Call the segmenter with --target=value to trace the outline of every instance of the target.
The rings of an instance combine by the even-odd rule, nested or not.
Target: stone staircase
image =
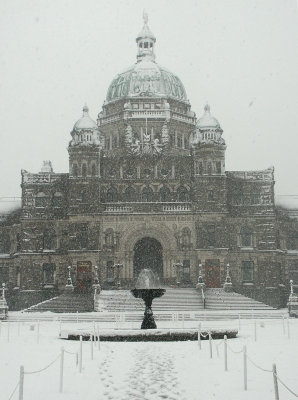
[[[64,293],[59,296],[53,298],[32,306],[23,311],[30,312],[44,312],[65,313],[88,312],[93,311],[93,296],[90,294],[72,293]]]
[[[198,291],[193,288],[183,288],[175,289],[168,287],[164,296],[153,300],[152,308],[154,312],[163,311],[195,311],[204,310],[202,298]],[[142,299],[134,298],[129,290],[103,290],[98,297],[95,303],[95,310],[98,311],[120,312],[143,311],[144,309],[144,303]]]
[[[244,311],[267,311],[274,310],[274,308],[250,298],[234,292],[226,292],[220,287],[215,289],[205,289],[205,311],[219,311],[223,310]],[[153,312],[165,311],[173,312],[178,311],[200,311],[204,310],[203,302],[201,292],[193,288],[166,288],[166,293],[160,298],[155,299],[152,306]],[[142,299],[135,299],[129,290],[103,290],[95,302],[95,310],[109,312],[121,312],[144,311],[144,304]]]
[[[250,298],[244,296],[235,292],[226,292],[221,288],[209,288],[204,290],[206,305],[206,310],[252,310],[250,311],[259,310],[274,310],[274,308],[267,305],[263,303]]]

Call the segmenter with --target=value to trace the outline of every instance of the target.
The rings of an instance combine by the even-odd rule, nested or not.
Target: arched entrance
[[[137,242],[134,247],[134,252],[133,267],[134,277],[138,277],[141,270],[145,268],[150,269],[160,277],[158,278],[163,278],[163,264],[162,247],[161,243],[157,240],[153,238],[149,237],[145,237],[138,241]]]

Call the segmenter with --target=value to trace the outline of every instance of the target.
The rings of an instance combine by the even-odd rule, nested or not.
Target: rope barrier
[[[277,374],[274,374],[280,383],[292,394],[296,397],[298,398],[298,395],[294,392],[281,380]]]
[[[64,349],[64,352],[72,355],[76,355],[78,353],[76,352],[71,352]]]
[[[229,344],[228,343],[228,348],[235,354],[239,354],[243,352],[243,349],[242,349],[239,351],[235,351],[231,348]]]
[[[11,400],[18,387],[19,387],[20,381],[19,381],[11,394],[8,399],[9,400]]]
[[[32,374],[39,373],[47,369],[52,365],[60,358],[61,354],[59,354],[57,358],[52,362],[45,367],[41,369],[36,371],[32,371],[28,372],[24,371],[24,374]]]
[[[247,358],[254,366],[263,371],[266,372],[272,373],[274,371],[272,370],[265,369],[261,367],[257,364],[247,355]]]
[[[201,331],[201,335],[204,339],[205,338],[209,337],[209,333],[208,332],[205,336]]]

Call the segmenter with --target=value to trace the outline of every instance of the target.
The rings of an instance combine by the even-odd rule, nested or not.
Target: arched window
[[[43,249],[46,250],[54,250],[56,247],[56,233],[54,229],[50,228],[46,229],[45,228],[43,235]]]
[[[149,187],[145,187],[142,191],[141,198],[142,202],[152,202],[153,200],[153,190]]]
[[[242,227],[240,233],[240,243],[242,247],[253,247],[253,232],[250,228],[246,227]]]
[[[116,188],[112,187],[110,187],[107,191],[107,197],[106,195],[107,201],[108,202],[117,202],[118,200],[118,193]]]
[[[86,177],[87,175],[87,167],[86,163],[83,163],[82,166],[82,177]]]
[[[127,187],[125,190],[124,196],[125,198],[125,202],[136,202],[137,200],[137,198],[135,190],[134,191],[133,187]]]
[[[87,203],[87,193],[85,190],[81,192],[81,202],[83,203]]]
[[[92,164],[91,171],[91,175],[94,176],[96,175],[96,168],[95,164]]]
[[[189,200],[189,193],[187,189],[183,186],[180,186],[177,191],[177,198],[179,202],[188,202]]]
[[[114,233],[113,229],[107,229],[105,233],[105,245],[110,248],[111,247],[114,245]]]
[[[46,196],[44,192],[38,192],[35,198],[35,207],[43,208],[46,207],[47,200]]]
[[[52,198],[52,203],[53,207],[62,207],[63,203],[63,194],[60,192],[55,192]]]
[[[171,200],[171,196],[169,188],[165,186],[163,186],[160,190],[159,192],[160,202],[170,202]]]
[[[75,164],[73,164],[72,169],[73,176],[77,177],[78,175],[78,166],[75,162]]]

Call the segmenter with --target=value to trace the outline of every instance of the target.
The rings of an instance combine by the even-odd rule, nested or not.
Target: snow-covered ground
[[[80,345],[78,341],[67,341],[59,339],[60,329],[93,329],[93,324],[83,323],[63,323],[62,328],[58,322],[41,322],[39,328],[39,344],[37,339],[38,335],[37,323],[1,322],[0,349],[0,399],[18,399],[18,390],[10,397],[19,380],[19,367],[24,364],[25,372],[30,372],[42,369],[57,359],[47,370],[34,374],[24,374],[24,400],[57,400],[93,400],[106,399],[129,400],[144,399],[207,400],[211,399],[226,400],[275,400],[272,373],[263,371],[252,364],[251,360],[259,366],[270,371],[274,362],[277,366],[277,373],[282,381],[298,395],[298,320],[290,319],[290,337],[288,337],[287,322],[283,328],[282,320],[273,320],[257,321],[257,338],[256,342],[254,320],[242,320],[238,338],[228,340],[228,371],[224,372],[224,346],[221,340],[213,340],[213,356],[211,360],[208,340],[202,341],[201,351],[197,342],[138,342],[134,343],[116,342],[100,342],[100,350],[96,343],[93,347],[93,360],[91,360],[91,342],[83,342],[83,352],[82,373],[76,363],[76,355],[65,353],[63,393],[59,393],[59,375],[60,361],[59,356],[62,345],[68,352],[77,353]],[[202,328],[238,328],[238,321],[202,321]],[[243,365],[243,345],[247,345],[247,353],[250,358],[247,362],[248,374],[248,390],[244,392]],[[279,384],[280,400],[294,399],[296,397]]]

